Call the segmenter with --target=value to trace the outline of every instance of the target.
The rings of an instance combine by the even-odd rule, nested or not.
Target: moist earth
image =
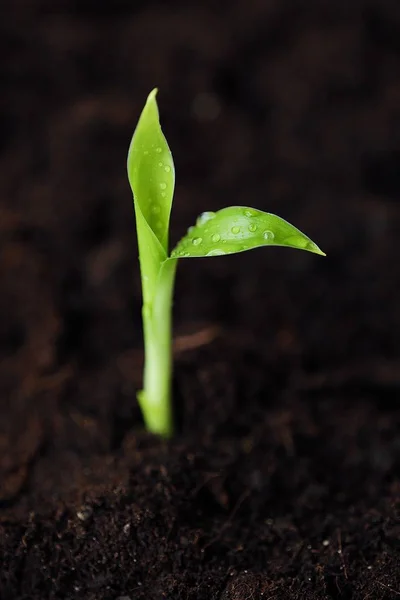
[[[1,7],[0,270],[0,599],[171,600],[394,600],[400,596],[400,358],[399,265],[399,2],[377,0],[286,2],[276,1],[128,2],[6,0]],[[132,203],[125,172],[126,150],[147,93],[158,85],[161,119],[176,162],[177,184],[170,231],[174,243],[202,211],[244,204],[281,215],[306,232],[327,252],[327,258],[276,248],[211,259],[184,261],[179,265],[174,310],[174,397],[177,427],[175,438],[164,442],[144,432],[135,394],[140,387],[143,359],[140,314],[141,295]]]

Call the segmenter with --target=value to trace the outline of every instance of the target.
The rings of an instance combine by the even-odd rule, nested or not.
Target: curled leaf
[[[154,89],[149,95],[132,138],[128,153],[127,164],[128,178],[133,193],[142,280],[144,302],[145,306],[153,302],[160,266],[167,257],[168,253],[168,239],[170,214],[173,197],[175,176],[173,159],[169,148],[160,126],[158,109],[156,99],[157,89]]]
[[[175,176],[174,165],[171,152],[160,126],[158,109],[156,99],[157,89],[154,89],[149,95],[134,133],[129,149],[127,163],[128,177],[133,194],[136,213],[140,211],[146,222],[160,243],[166,254],[167,253],[169,222],[174,190]]]

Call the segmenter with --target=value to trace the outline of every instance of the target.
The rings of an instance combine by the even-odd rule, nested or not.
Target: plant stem
[[[143,390],[138,393],[138,399],[143,415],[146,428],[152,433],[170,438],[173,433],[172,400],[171,394],[172,372],[172,333],[171,329],[173,293],[177,259],[168,259],[162,264],[159,274],[153,299],[151,303],[144,304],[142,310],[143,320],[145,357]]]

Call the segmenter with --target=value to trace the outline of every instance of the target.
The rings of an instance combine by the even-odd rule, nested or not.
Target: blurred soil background
[[[2,0],[0,11],[0,599],[169,600],[396,600],[400,595],[400,280],[399,257],[400,212],[400,4],[398,0],[307,1],[257,0],[186,1]],[[140,314],[141,298],[133,207],[125,171],[127,146],[147,95],[157,85],[162,123],[176,162],[177,183],[170,238],[175,243],[200,212],[230,205],[248,205],[279,214],[309,234],[328,254],[327,258],[276,248],[179,265],[175,305],[175,397],[178,427],[175,439],[166,443],[144,433],[135,395],[141,384],[142,346]]]

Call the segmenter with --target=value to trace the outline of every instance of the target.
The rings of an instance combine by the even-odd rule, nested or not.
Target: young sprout
[[[169,438],[173,432],[173,422],[171,392],[172,352],[171,319],[174,281],[177,262],[179,258],[210,257],[232,254],[263,246],[286,246],[324,255],[317,245],[296,228],[277,216],[250,207],[238,206],[224,208],[216,212],[203,212],[170,254],[168,249],[169,223],[174,190],[175,174],[172,155],[160,126],[156,98],[157,88],[149,94],[133,136],[128,153],[127,166],[129,182],[133,193],[136,220],[143,300],[142,312],[145,356],[143,390],[138,393],[138,401],[142,411],[145,424],[149,431]]]

